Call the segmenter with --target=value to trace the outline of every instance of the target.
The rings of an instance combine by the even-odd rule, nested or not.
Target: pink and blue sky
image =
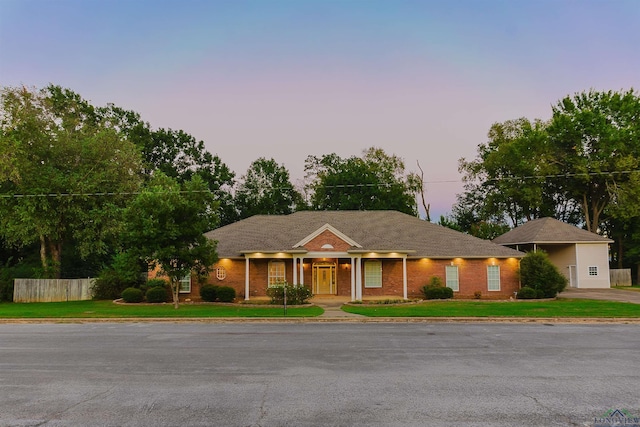
[[[640,0],[456,0],[451,1],[369,0],[130,0],[0,0],[0,86],[42,86],[52,83],[73,89],[95,105],[110,103],[139,112],[152,126],[184,130],[203,142],[240,177],[257,157],[273,158],[288,168],[294,183],[303,178],[305,157],[334,153],[346,158],[374,145],[403,158],[409,171],[417,171],[416,161],[424,168],[427,194],[434,220],[449,212],[463,186],[457,168],[460,157],[473,158],[493,123],[521,117],[549,119],[552,105],[564,96],[587,90],[625,90],[640,87]]]

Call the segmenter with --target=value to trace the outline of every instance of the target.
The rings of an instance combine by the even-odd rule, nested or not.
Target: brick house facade
[[[284,281],[311,287],[314,295],[335,295],[357,300],[380,297],[413,298],[422,296],[420,290],[434,276],[441,278],[443,283],[453,288],[455,298],[506,299],[519,289],[518,267],[524,253],[394,211],[303,211],[288,215],[259,215],[208,232],[205,236],[217,242],[219,260],[207,279],[207,283],[234,287],[239,298],[247,300],[265,296],[269,285]],[[200,284],[192,280],[189,291],[182,296],[198,300]]]

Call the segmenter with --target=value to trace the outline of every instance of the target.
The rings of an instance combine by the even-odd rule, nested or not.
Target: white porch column
[[[357,257],[356,260],[356,300],[362,300],[362,266],[361,257]]]
[[[356,267],[355,266],[355,258],[351,256],[351,300],[354,301],[356,300],[356,290],[355,271]]]
[[[245,265],[245,300],[249,300],[249,258],[246,258]]]
[[[303,269],[304,258],[301,257],[300,260],[299,273],[300,271],[300,285],[304,285],[304,267]]]
[[[298,284],[297,275],[297,257],[294,256],[292,259],[293,263],[293,268],[292,266],[293,274],[293,285],[297,285]]]
[[[407,267],[406,256],[402,258],[403,264],[403,298],[406,300],[408,298],[407,273]]]

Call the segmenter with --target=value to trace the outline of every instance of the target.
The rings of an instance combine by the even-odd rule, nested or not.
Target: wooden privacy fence
[[[91,291],[91,286],[94,280],[90,278],[84,279],[15,279],[13,299],[14,302],[55,302],[66,301],[89,300],[92,298]]]
[[[631,269],[610,269],[610,286],[632,286]]]

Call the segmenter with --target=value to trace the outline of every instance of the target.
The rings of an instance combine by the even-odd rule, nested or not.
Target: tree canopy
[[[120,225],[117,213],[131,193],[139,190],[141,159],[136,146],[122,136],[108,123],[102,120],[90,104],[72,91],[51,85],[44,89],[14,88],[3,88],[1,94],[0,149],[9,156],[3,156],[0,186],[3,196],[0,200],[0,229],[8,244],[28,245],[39,241],[42,266],[46,275],[59,276],[62,252],[66,242],[73,241],[83,258],[94,253],[106,253],[110,240],[117,232]]]
[[[627,247],[630,255],[637,257],[640,253],[633,251],[640,239],[636,224],[640,221],[640,126],[640,96],[633,90],[618,92],[600,92],[592,90],[563,98],[552,107],[552,118],[546,122],[536,120],[532,122],[524,118],[493,124],[489,131],[488,142],[479,145],[477,157],[473,160],[460,159],[460,172],[464,173],[465,191],[458,198],[451,220],[469,232],[474,224],[485,222],[501,225],[516,226],[527,220],[548,216],[581,226],[592,232],[607,234],[617,241],[616,255],[621,267],[623,253]]]
[[[274,159],[259,158],[252,163],[246,174],[241,177],[241,181],[237,188],[235,196],[235,206],[241,219],[260,214],[271,214],[275,215],[290,214],[304,206],[303,198],[299,192],[295,189],[290,180],[289,173],[283,165],[278,165]]]
[[[395,155],[389,155],[379,148],[372,147],[364,151],[362,157],[353,156],[343,159],[335,153],[319,157],[315,156],[308,156],[305,163],[306,178],[311,180],[307,187],[311,192],[310,203],[311,209],[322,210],[395,210],[417,216],[416,194],[421,190],[419,177],[414,173],[406,173],[403,160]]]
[[[204,233],[216,227],[218,218],[215,213],[217,206],[213,196],[202,179],[198,175],[181,184],[159,171],[134,200],[130,203],[125,212],[126,226],[124,241],[126,249],[153,268],[159,267],[160,273],[167,276],[171,284],[174,306],[178,308],[180,279],[193,273],[199,276],[205,276],[217,259],[214,243],[205,237]]]

